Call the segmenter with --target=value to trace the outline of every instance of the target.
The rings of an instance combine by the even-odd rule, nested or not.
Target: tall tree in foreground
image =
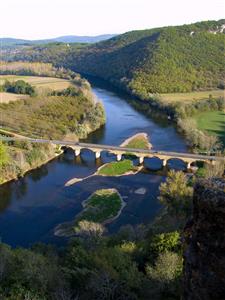
[[[189,215],[191,208],[193,190],[192,188],[188,186],[188,182],[185,174],[181,171],[177,172],[173,170],[171,170],[168,174],[168,176],[165,183],[160,184],[160,194],[159,199],[161,203],[167,207],[169,213],[173,215],[177,216],[180,214],[182,214],[186,216]]]

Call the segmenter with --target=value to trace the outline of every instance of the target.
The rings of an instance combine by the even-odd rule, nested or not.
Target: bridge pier
[[[74,152],[76,157],[80,155],[80,149],[75,149]]]
[[[163,159],[162,162],[163,167],[166,167],[167,165],[167,160],[165,159]]]
[[[117,154],[116,157],[117,161],[121,161],[122,157],[122,155],[121,154]]]
[[[144,160],[144,157],[138,157],[139,164],[143,164]]]
[[[189,170],[191,167],[191,162],[187,162],[187,169]]]
[[[95,153],[95,157],[96,159],[100,158],[101,154],[101,152],[100,151],[96,151]]]

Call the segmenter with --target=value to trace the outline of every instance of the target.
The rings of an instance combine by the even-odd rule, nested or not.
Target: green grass
[[[131,171],[135,169],[135,168],[133,165],[132,161],[128,160],[122,160],[124,161],[114,162],[108,163],[104,165],[100,170],[99,168],[98,174],[101,175],[111,176],[122,175],[129,171]]]
[[[144,137],[142,136],[138,136],[140,137],[136,137],[131,140],[125,147],[127,148],[140,149],[149,149],[149,145],[148,140]]]
[[[195,121],[196,119],[198,129],[199,129],[206,132],[211,135],[215,135],[219,137],[219,138],[223,143],[225,146],[225,112],[221,111],[216,111],[212,112],[208,112],[200,113],[199,114],[195,116]]]
[[[209,95],[212,95],[213,99],[214,98],[224,97],[224,90],[221,90],[217,89],[219,90],[204,91],[200,91],[185,93],[176,93],[160,94],[161,99],[166,103],[169,104],[176,102],[184,102],[188,104],[189,103],[195,101],[204,100],[209,99]]]
[[[108,189],[100,189],[102,190],[97,190],[87,201],[85,204],[85,208],[77,218],[76,221],[77,222],[84,220],[101,223],[116,216],[121,208],[122,204],[121,198],[116,190]]]

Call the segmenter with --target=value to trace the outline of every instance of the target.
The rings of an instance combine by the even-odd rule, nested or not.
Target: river
[[[95,172],[97,167],[104,163],[116,159],[113,155],[103,153],[101,159],[96,162],[93,153],[85,149],[80,157],[74,158],[73,153],[68,152],[38,169],[30,172],[22,179],[8,183],[0,187],[0,235],[1,241],[14,247],[19,246],[27,247],[37,242],[52,243],[58,245],[65,245],[66,239],[53,236],[53,228],[60,223],[73,220],[74,216],[82,209],[81,202],[97,189],[102,188],[117,188],[123,197],[127,204],[119,218],[106,227],[110,233],[116,231],[123,225],[130,224],[147,223],[151,221],[160,209],[160,205],[157,199],[159,184],[166,179],[160,172],[144,171],[136,175],[117,177],[102,177],[96,176],[83,181],[69,187],[64,186],[67,181],[75,177],[85,177]],[[160,121],[156,122],[135,110],[124,98],[125,97],[105,88],[93,85],[93,92],[103,102],[106,112],[107,120],[105,126],[90,135],[85,141],[102,144],[119,145],[128,137],[139,132],[146,132],[149,136],[154,149],[180,151],[186,151],[185,142],[176,132],[173,126]],[[161,162],[157,159],[145,159],[145,166],[152,169],[160,168]],[[183,167],[181,162],[171,162],[171,167]],[[141,188],[145,188],[145,194],[139,194],[137,190]]]

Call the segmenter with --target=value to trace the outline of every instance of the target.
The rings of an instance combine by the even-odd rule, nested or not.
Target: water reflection
[[[27,190],[27,183],[25,178],[21,178],[20,180],[11,182],[5,184],[0,187],[0,212],[3,212],[10,206],[12,199],[18,200],[23,199],[23,198],[26,194]]]
[[[183,161],[179,159],[173,158],[175,159],[170,159],[167,161],[168,169],[171,169],[179,171],[180,170],[185,171],[187,168],[186,163]]]
[[[39,181],[42,177],[44,177],[48,175],[48,167],[47,169],[46,165],[44,165],[40,167],[35,170],[34,169],[31,173],[30,171],[30,177],[35,183],[35,181]]]
[[[0,187],[0,212],[4,212],[5,210],[10,204],[11,199],[12,195],[12,191],[13,191],[9,186],[9,184],[4,184],[4,185]]]
[[[152,170],[159,170],[163,168],[162,161],[162,160],[156,157],[152,157],[154,158],[145,158],[144,160],[144,164],[147,169]]]

